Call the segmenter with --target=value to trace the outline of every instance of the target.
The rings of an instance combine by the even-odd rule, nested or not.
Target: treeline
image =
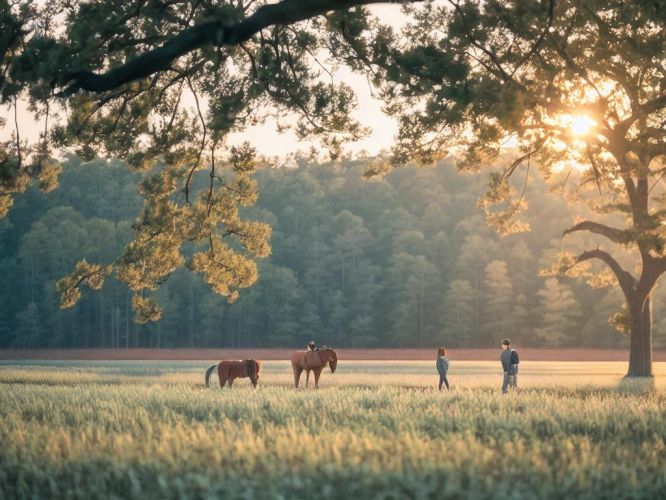
[[[531,232],[501,238],[484,224],[483,215],[475,205],[487,182],[486,176],[459,175],[449,164],[427,169],[401,168],[381,179],[362,180],[363,164],[309,165],[304,161],[294,168],[265,169],[256,173],[262,195],[250,215],[271,224],[273,256],[260,264],[260,281],[231,306],[210,291],[201,278],[184,270],[174,273],[157,295],[165,311],[161,322],[139,326],[133,322],[128,288],[111,278],[100,292],[87,292],[74,309],[60,310],[54,284],[81,258],[102,263],[114,259],[131,236],[133,220],[142,204],[136,192],[136,178],[119,164],[100,162],[81,165],[73,159],[62,175],[60,189],[48,195],[30,191],[18,199],[9,216],[0,222],[0,303],[0,344],[4,347],[178,347],[233,347],[298,346],[310,339],[341,347],[416,347],[443,344],[459,347],[498,346],[498,338],[511,337],[518,345],[614,347],[626,346],[626,339],[609,325],[608,317],[622,308],[618,289],[593,289],[577,281],[538,277],[562,246],[560,236],[574,216],[561,196],[549,193],[537,178],[527,188]],[[665,299],[655,298],[656,345],[666,344],[666,321],[659,320]]]

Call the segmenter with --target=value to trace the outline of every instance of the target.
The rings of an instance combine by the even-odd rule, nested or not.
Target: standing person
[[[439,383],[439,390],[443,389],[442,388],[442,384],[446,385],[447,390],[450,389],[447,377],[447,373],[449,368],[449,361],[446,355],[446,351],[445,347],[440,347],[438,350],[437,357],[436,366],[440,376]]]
[[[504,339],[502,342],[502,348],[503,350],[500,357],[504,375],[502,389],[502,393],[507,393],[510,386],[511,388],[517,388],[517,377],[519,360],[519,356],[517,351],[511,348],[511,344],[509,339]]]

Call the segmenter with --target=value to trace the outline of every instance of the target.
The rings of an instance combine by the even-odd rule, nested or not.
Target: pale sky
[[[370,127],[372,131],[368,137],[347,146],[346,150],[354,153],[366,150],[371,155],[390,148],[397,130],[396,123],[381,111],[381,103],[372,97],[368,82],[364,76],[355,74],[346,68],[341,68],[333,74],[335,83],[343,81],[354,89],[358,98],[358,107],[355,116],[363,126]],[[299,142],[293,133],[289,132],[280,134],[276,131],[276,123],[269,119],[265,124],[249,128],[245,132],[232,134],[228,140],[230,144],[236,144],[247,140],[255,146],[261,155],[283,157],[299,150],[308,151],[312,145],[318,146],[310,142]],[[26,139],[31,143],[35,142],[44,125],[35,122],[27,111],[25,103],[19,103],[18,121],[21,138]],[[398,28],[405,20],[399,5],[386,5],[373,5],[369,9],[385,23]],[[0,132],[0,140],[8,140],[15,129],[13,111],[5,108],[0,111],[0,115],[8,121]]]
[[[364,150],[371,154],[375,154],[384,149],[390,149],[397,130],[395,122],[381,111],[381,102],[372,97],[368,83],[364,77],[342,68],[335,75],[335,81],[343,81],[355,89],[358,99],[358,107],[353,116],[363,125],[371,128],[370,135],[358,141],[347,145],[346,150],[355,153]],[[309,142],[299,142],[295,135],[290,132],[280,134],[276,132],[275,122],[271,119],[262,125],[249,128],[242,133],[232,134],[229,139],[229,144],[235,144],[245,141],[249,141],[263,154],[270,156],[285,156],[300,149],[306,151],[315,143]]]

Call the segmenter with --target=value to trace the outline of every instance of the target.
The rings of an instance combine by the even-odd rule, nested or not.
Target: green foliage
[[[240,45],[227,39],[227,32],[268,2],[210,4],[185,0],[165,5],[97,0],[90,2],[57,2],[43,5],[28,1],[10,2],[0,1],[0,104],[10,104],[15,112],[19,101],[28,101],[35,118],[45,125],[37,143],[27,145],[17,129],[9,142],[0,145],[0,217],[11,208],[14,194],[26,191],[34,181],[46,192],[56,187],[62,164],[54,159],[74,151],[84,162],[106,157],[123,159],[132,170],[142,173],[140,183],[144,206],[135,224],[132,241],[111,260],[95,263],[107,274],[112,274],[136,292],[156,291],[175,270],[184,267],[203,273],[212,289],[234,301],[240,289],[250,287],[256,280],[256,260],[269,254],[269,227],[242,219],[238,208],[252,205],[256,199],[256,186],[251,176],[257,165],[254,147],[223,147],[229,134],[263,122],[269,117],[278,118],[281,129],[292,128],[300,138],[319,140],[334,158],[340,157],[344,144],[368,133],[352,116],[357,100],[352,88],[343,83],[323,82],[313,65],[316,53],[326,48],[320,24],[274,25],[254,34]],[[84,73],[114,71],[127,62],[158,47],[177,44],[182,30],[191,27],[209,29],[205,45],[170,64],[159,65],[148,78],[134,78],[105,91],[79,92]],[[63,306],[72,307],[81,294],[77,287],[90,282],[94,271],[80,267],[60,283]],[[191,186],[196,171],[208,171],[208,185]],[[192,258],[183,256],[183,246],[209,247]],[[225,273],[212,272],[210,262],[224,259]],[[91,277],[81,280],[84,271]]]
[[[483,341],[486,346],[493,346],[497,343],[497,339],[510,338],[516,329],[512,312],[514,300],[513,286],[508,274],[508,270],[506,262],[502,260],[492,260],[485,268],[485,283],[486,295],[483,309],[485,322],[482,326]]]
[[[538,293],[544,313],[541,326],[534,332],[544,346],[554,347],[566,344],[569,336],[575,332],[575,325],[581,314],[580,307],[569,287],[554,278],[550,278],[545,281],[544,286]]]
[[[42,331],[42,323],[37,306],[34,302],[30,302],[25,310],[17,314],[16,321],[16,333],[14,342],[14,346],[24,348],[37,347],[40,343],[40,338]]]
[[[169,256],[171,240],[154,236],[155,246],[132,247],[136,229],[135,214],[142,205],[135,186],[142,174],[130,174],[122,165],[97,162],[80,165],[74,160],[64,168],[60,189],[45,197],[33,190],[17,198],[17,205],[0,226],[0,294],[7,316],[0,346],[15,345],[18,315],[34,301],[42,319],[37,346],[70,347],[266,347],[300,346],[312,338],[323,344],[338,346],[430,346],[442,344],[452,347],[496,346],[497,336],[508,336],[521,345],[540,345],[533,332],[547,312],[536,293],[544,284],[537,274],[539,266],[550,261],[561,245],[550,236],[561,233],[571,220],[551,216],[568,210],[564,201],[536,179],[527,188],[530,224],[541,230],[501,238],[485,226],[475,201],[485,182],[484,176],[460,176],[445,162],[431,169],[404,168],[369,182],[363,180],[366,163],[346,162],[340,165],[313,165],[301,160],[298,168],[260,168],[253,176],[263,195],[252,205],[238,208],[237,238],[272,227],[272,258],[257,262],[237,252],[239,242],[213,240],[213,254],[209,244],[182,246],[178,252],[194,272],[181,269],[162,276],[122,262],[114,271],[99,265],[130,249],[147,253],[145,259],[157,260],[151,270],[174,268]],[[625,340],[611,331],[606,320],[621,302],[616,290],[590,290],[578,280],[569,284],[586,315],[575,320],[570,333],[586,329],[585,335],[568,335],[563,345],[621,347]],[[56,286],[60,279],[60,289],[81,293],[68,310],[61,310]],[[485,268],[494,260],[505,262],[506,270],[487,281]],[[193,175],[193,192],[205,191],[209,180],[204,172]],[[655,316],[663,311],[663,295],[654,294]],[[241,171],[252,156],[243,157],[239,148],[235,163]],[[159,290],[133,290],[133,283],[159,285]],[[247,244],[259,255],[269,248]],[[573,236],[569,244],[584,244],[586,240]],[[238,288],[259,277],[250,289]],[[161,317],[157,325],[143,322]],[[263,233],[250,241],[264,241]],[[120,267],[126,280],[118,280]],[[226,298],[212,291],[215,286]]]
[[[473,307],[474,291],[469,281],[465,280],[453,280],[449,284],[444,303],[444,328],[442,332],[442,341],[448,345],[455,345],[460,346],[469,345],[474,337],[474,311]]]

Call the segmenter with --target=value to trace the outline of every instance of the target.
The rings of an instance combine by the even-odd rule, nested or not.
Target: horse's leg
[[[227,381],[227,378],[224,376],[220,374],[219,381],[221,389],[222,387],[223,389]]]
[[[306,387],[307,389],[309,385],[310,369],[306,369]]]
[[[322,370],[322,368],[316,368],[318,369],[314,369],[315,384],[315,388],[318,389],[318,383]]]
[[[232,388],[233,383],[235,379],[235,377],[231,376],[230,377],[228,381],[229,388]]]
[[[295,388],[298,389],[301,374],[303,370],[300,366],[292,365],[294,376],[294,378]]]

